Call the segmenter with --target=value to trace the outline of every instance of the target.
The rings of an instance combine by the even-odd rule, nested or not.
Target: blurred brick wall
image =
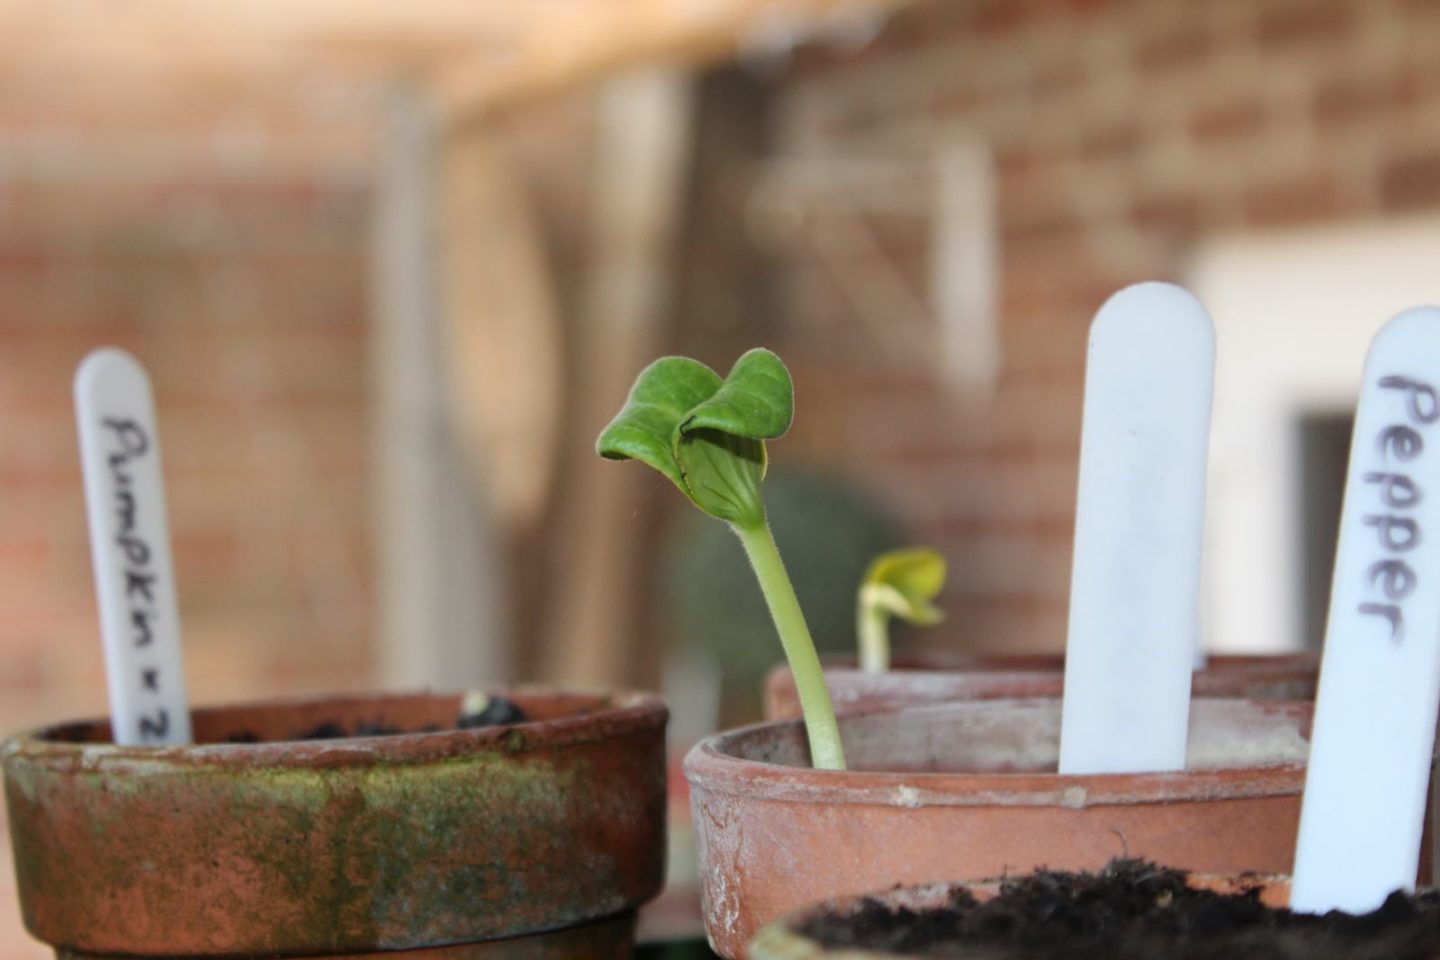
[[[921,156],[951,130],[981,139],[993,152],[997,177],[1004,364],[992,410],[969,415],[926,371],[886,366],[875,343],[860,330],[828,267],[801,252],[787,258],[785,332],[802,357],[797,442],[866,474],[951,561],[948,637],[977,646],[1057,647],[1063,644],[1087,325],[1106,295],[1143,278],[1182,280],[1188,249],[1205,234],[1305,226],[1440,210],[1440,5],[1429,0],[1211,0],[1199,4],[1152,0],[966,0],[931,4],[900,13],[861,54],[804,49],[781,84],[778,121],[782,156]],[[915,225],[876,219],[874,225],[895,261],[923,288],[929,243]]]
[[[74,366],[93,347],[114,343],[131,351],[148,367],[155,387],[192,699],[199,701],[352,685],[369,677],[372,637],[368,555],[368,494],[365,188],[310,180],[113,182],[58,178],[0,181],[0,492],[0,726],[104,711],[104,691],[70,392]]]
[[[106,710],[106,702],[71,401],[71,378],[78,361],[93,347],[115,343],[133,352],[149,369],[155,387],[192,701],[208,702],[362,686],[372,683],[373,608],[369,559],[366,278],[368,188],[362,183],[295,175],[213,176],[202,167],[184,177],[66,173],[59,170],[0,169],[0,637],[0,731]],[[20,930],[7,848],[0,840],[0,957],[44,955]]]

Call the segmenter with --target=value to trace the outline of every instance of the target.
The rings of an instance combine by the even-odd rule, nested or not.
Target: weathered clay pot
[[[857,909],[863,900],[877,901],[893,908],[905,908],[916,912],[945,907],[957,888],[962,888],[983,902],[998,893],[1000,879],[986,879],[969,883],[944,883],[894,889],[868,895],[833,898],[789,914],[765,927],[747,946],[750,960],[894,960],[907,954],[850,948],[844,949],[829,948],[797,931],[812,917],[843,915]],[[1223,893],[1240,893],[1255,890],[1264,906],[1283,909],[1289,902],[1289,877],[1269,877],[1192,874],[1187,881],[1194,886]],[[988,954],[976,950],[976,960],[983,960]],[[1030,960],[1045,960],[1041,956]]]
[[[1048,699],[937,704],[841,719],[841,733],[851,771],[811,770],[802,725],[793,721],[762,724],[710,737],[686,757],[700,856],[703,914],[712,945],[724,956],[736,958],[760,927],[801,906],[833,897],[885,888],[1021,872],[1043,865],[1059,869],[1095,869],[1121,854],[1206,872],[1288,872],[1293,857],[1311,709],[1309,704],[1212,699],[1194,701],[1187,772],[1137,775],[1059,776],[1056,772],[1061,702]]]
[[[957,701],[1060,696],[1063,690],[1063,655],[1025,654],[984,656],[938,653],[897,654],[892,670],[879,674],[860,671],[853,661],[826,661],[824,673],[837,713],[860,713],[920,704]],[[1271,656],[1214,655],[1192,678],[1193,696],[1267,700],[1314,700],[1320,658],[1313,652]],[[793,676],[785,663],[773,668],[765,683],[765,718],[774,720],[799,718],[800,708]]]
[[[639,694],[605,696],[522,690],[507,693],[533,720],[508,727],[310,741],[285,741],[324,722],[384,724],[406,730],[454,726],[459,698],[435,695],[335,698],[198,710],[193,715],[196,746],[153,748],[114,746],[105,720],[47,727],[12,739],[1,752],[22,912],[28,929],[63,956],[212,956],[341,955],[424,950],[427,957],[612,958],[628,956],[636,908],[660,889],[664,853],[666,708],[656,697]],[[254,735],[259,744],[223,743],[236,734]]]

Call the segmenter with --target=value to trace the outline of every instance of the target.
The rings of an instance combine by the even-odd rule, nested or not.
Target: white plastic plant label
[[[132,356],[117,349],[100,349],[87,356],[77,371],[74,387],[92,556],[106,665],[114,741],[123,745],[183,744],[192,739],[180,650],[180,628],[162,482],[159,441],[150,383],[144,370]]]
[[[1297,848],[1291,906],[1300,912],[1371,911],[1396,889],[1412,890],[1416,879],[1440,692],[1440,392],[1440,308],[1419,308],[1392,318],[1374,339],[1367,358],[1355,420]]]
[[[1185,759],[1191,682],[1198,637],[1198,601],[1208,441],[1213,389],[1214,331],[1208,314],[1190,293],[1171,284],[1144,283],[1116,292],[1098,313],[1091,328],[1085,390],[1059,768],[1066,775],[1182,770]]]

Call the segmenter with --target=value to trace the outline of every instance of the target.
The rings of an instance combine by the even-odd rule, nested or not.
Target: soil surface
[[[981,903],[964,891],[956,892],[947,908],[921,911],[891,907],[869,898],[845,916],[814,917],[797,931],[832,948],[851,947],[909,956],[979,960],[1332,960],[1432,960],[1440,957],[1440,894],[1392,895],[1376,912],[1361,916],[1333,912],[1322,916],[1265,908],[1258,900],[1258,886],[1247,892],[1229,895],[1187,887],[1185,873],[1134,860],[1116,860],[1098,874],[1041,871],[1003,883],[998,897]]]
[[[301,741],[338,739],[352,737],[370,737],[417,733],[439,732],[443,727],[432,725],[416,730],[407,730],[386,724],[361,722],[349,729],[336,722],[324,722],[308,730],[303,731],[288,739]],[[460,712],[453,727],[460,729],[469,729],[525,723],[528,719],[522,708],[509,699],[502,697],[489,697],[482,710],[474,712]],[[261,741],[252,731],[240,731],[225,738],[225,743],[256,743]]]

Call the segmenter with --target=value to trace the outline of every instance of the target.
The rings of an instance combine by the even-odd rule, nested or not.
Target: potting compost
[[[1336,911],[1319,916],[1266,907],[1260,901],[1261,878],[1241,893],[1220,893],[1188,886],[1186,873],[1137,860],[1114,860],[1100,873],[1038,872],[1002,882],[997,897],[981,902],[966,890],[956,890],[944,908],[916,910],[866,897],[848,911],[811,913],[795,930],[829,948],[855,948],[914,957],[963,958],[970,960],[1205,960],[1425,960],[1440,957],[1440,893],[1392,894],[1376,912],[1357,916]]]
[[[523,709],[507,698],[498,696],[486,697],[484,708],[474,711],[462,710],[455,723],[456,729],[474,729],[523,723],[529,720]],[[390,736],[413,732],[431,733],[439,731],[442,727],[431,725],[416,731],[407,731],[391,724],[361,721],[350,730],[336,722],[324,722],[294,736],[294,740],[322,740],[358,737]],[[242,731],[226,737],[226,743],[259,743],[259,738],[251,731]]]

